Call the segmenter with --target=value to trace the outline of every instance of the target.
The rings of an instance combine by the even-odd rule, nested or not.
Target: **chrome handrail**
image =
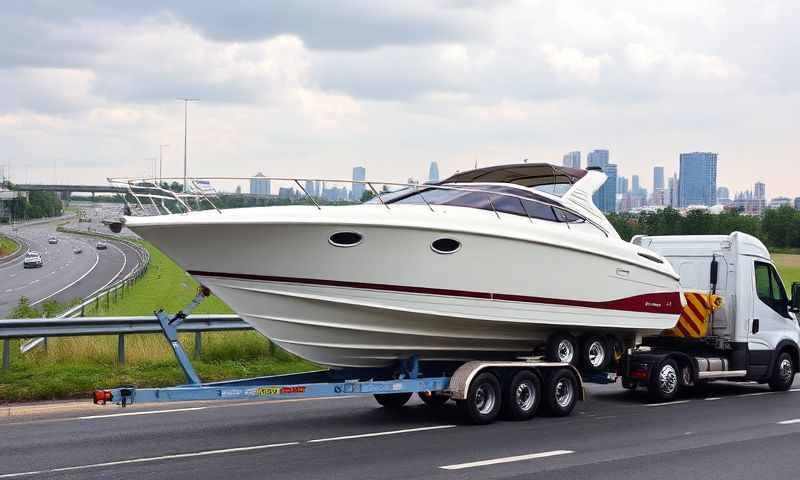
[[[378,184],[383,186],[408,188],[417,190],[421,198],[431,211],[435,212],[433,207],[423,195],[421,190],[434,189],[460,191],[487,194],[492,210],[498,219],[502,219],[495,206],[494,196],[508,197],[517,199],[531,222],[533,220],[523,202],[531,202],[566,211],[589,223],[609,237],[607,229],[591,219],[567,206],[511,193],[485,190],[478,187],[453,186],[438,184],[424,184],[393,182],[377,182],[373,180],[355,180],[279,177],[239,177],[218,176],[214,177],[188,177],[197,192],[174,192],[161,187],[155,182],[162,181],[183,181],[183,177],[165,177],[157,179],[151,177],[131,178],[109,177],[108,182],[113,185],[123,185],[127,187],[128,194],[132,195],[141,206],[138,197],[148,197],[152,195],[140,191],[145,190],[155,190],[165,193],[178,202],[184,209],[184,214],[193,211],[181,198],[201,198],[207,201],[213,208],[222,213],[196,184],[196,180],[264,180],[289,182],[297,185],[309,201],[313,203],[316,208],[321,210],[322,206],[312,197],[300,182],[344,183],[365,185],[375,192],[374,184]],[[383,199],[381,193],[398,193],[396,189],[392,192],[381,192],[376,195],[377,200],[389,210],[389,205]],[[553,195],[543,192],[537,192],[546,198]],[[150,183],[149,187],[141,183]],[[558,201],[556,196],[554,202]]]

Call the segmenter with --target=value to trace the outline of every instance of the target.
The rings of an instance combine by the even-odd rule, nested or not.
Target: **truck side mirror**
[[[791,289],[792,293],[792,297],[790,303],[790,310],[796,313],[800,313],[800,282],[793,282]]]
[[[711,263],[710,266],[710,284],[716,286],[718,281],[718,263],[716,259],[717,258],[713,258]]]

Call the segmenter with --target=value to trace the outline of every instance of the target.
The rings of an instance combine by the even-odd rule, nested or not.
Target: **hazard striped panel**
[[[722,303],[721,297],[717,295],[697,292],[684,292],[686,302],[676,326],[663,332],[664,335],[691,338],[701,338],[707,335],[710,327],[711,313],[721,307]]]

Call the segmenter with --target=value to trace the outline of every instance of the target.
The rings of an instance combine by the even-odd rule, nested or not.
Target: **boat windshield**
[[[488,210],[557,222],[585,222],[583,218],[564,209],[551,200],[527,190],[499,185],[480,185],[480,191],[451,190],[432,187],[415,189],[410,188],[382,195],[383,202],[387,204],[420,204],[456,206]],[[502,195],[491,195],[487,192],[515,195],[526,199]],[[372,198],[368,203],[379,203],[378,199]]]

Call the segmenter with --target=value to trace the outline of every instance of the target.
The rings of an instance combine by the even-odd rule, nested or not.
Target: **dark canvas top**
[[[569,168],[542,163],[530,164],[525,163],[521,164],[514,164],[493,166],[457,173],[442,181],[441,184],[454,183],[468,183],[481,182],[518,184],[527,187],[534,187],[543,185],[562,184],[573,184],[587,174],[585,170]]]

